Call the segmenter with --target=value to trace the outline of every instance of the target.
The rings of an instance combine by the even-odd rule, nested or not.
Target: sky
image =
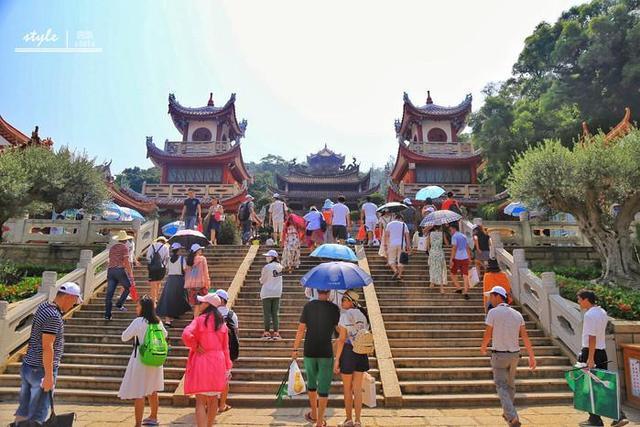
[[[414,104],[424,105],[428,89],[436,105],[457,105],[471,92],[474,112],[482,105],[482,89],[490,82],[507,79],[527,37],[541,21],[554,22],[565,9],[582,2],[573,0],[467,0],[327,1],[244,0],[222,1],[114,0],[101,2],[86,0],[0,0],[0,115],[27,135],[39,124],[41,136],[51,136],[57,146],[66,145],[87,152],[99,162],[113,160],[112,172],[135,166],[146,167],[153,165],[146,157],[145,136],[153,136],[157,146],[181,137],[167,113],[167,95],[172,92],[183,106],[205,106],[210,91],[220,106],[235,92],[238,119],[247,118],[248,126],[242,145],[244,161],[256,161],[269,154],[302,160],[325,145],[349,158],[356,157],[364,167],[384,164],[397,150],[393,121],[402,115],[402,95],[406,90]],[[20,49],[63,47],[91,47],[95,52],[24,52]]]

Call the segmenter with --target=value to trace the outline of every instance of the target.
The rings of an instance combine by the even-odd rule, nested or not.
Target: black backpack
[[[324,233],[327,229],[327,223],[324,217],[324,215],[320,214],[320,223],[321,229]]]
[[[245,202],[240,206],[238,215],[238,219],[241,221],[245,221],[249,219],[250,215],[249,203]]]
[[[155,246],[152,245],[153,254],[149,263],[148,264],[148,271],[150,275],[164,274],[165,270],[165,266],[163,265],[162,260]]]
[[[239,338],[237,332],[237,327],[233,320],[233,311],[229,310],[228,314],[225,317],[225,322],[227,326],[228,330],[229,340],[229,347],[230,359],[233,361],[237,360],[239,356],[240,345]]]

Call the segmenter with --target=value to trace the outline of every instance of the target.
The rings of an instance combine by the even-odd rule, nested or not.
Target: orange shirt
[[[483,285],[483,303],[485,307],[488,302],[488,297],[484,296],[484,292],[488,292],[495,286],[501,286],[506,290],[508,294],[508,299],[507,301],[510,305],[512,302],[512,293],[511,286],[509,280],[507,276],[504,272],[485,272],[484,276]]]
[[[322,214],[327,225],[331,225],[332,223],[333,210],[329,209],[328,210],[324,210],[323,209]]]

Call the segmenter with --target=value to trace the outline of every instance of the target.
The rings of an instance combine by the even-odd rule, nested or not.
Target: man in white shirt
[[[166,272],[166,267],[170,256],[170,252],[167,243],[167,239],[160,235],[149,247],[147,250],[146,255],[148,270],[148,276],[150,287],[150,296],[157,304],[160,283],[164,279]]]
[[[525,323],[522,315],[507,304],[507,292],[502,286],[494,286],[490,291],[485,293],[494,308],[489,311],[485,320],[486,325],[481,348],[481,354],[486,355],[489,340],[492,344],[491,364],[494,380],[503,411],[503,418],[513,427],[521,426],[514,403],[515,393],[515,380],[520,354],[519,338],[521,337],[529,356],[529,369],[535,370],[536,362],[532,346],[526,330]]]
[[[404,266],[400,261],[402,252],[410,253],[411,249],[410,237],[408,228],[403,221],[403,217],[399,214],[395,214],[395,220],[388,223],[385,229],[385,235],[383,240],[385,245],[385,252],[387,256],[388,263],[394,273],[393,278],[403,279],[402,277]]]
[[[346,199],[342,195],[338,197],[338,203],[334,204],[332,208],[332,226],[333,236],[337,243],[344,244],[348,236],[348,231],[351,227],[350,209],[345,204]]]
[[[586,289],[581,289],[577,294],[577,301],[581,309],[585,311],[583,320],[582,343],[582,349],[577,361],[587,364],[588,369],[607,369],[608,357],[606,351],[606,328],[609,320],[606,311],[600,307],[596,305],[596,296],[594,292]],[[581,426],[604,426],[602,419],[599,415],[589,413],[589,419],[578,424]],[[621,410],[620,415],[620,419],[614,421],[611,426],[618,427],[626,425],[630,422]]]
[[[367,245],[370,246],[372,242],[373,238],[373,234],[378,220],[377,213],[377,204],[372,203],[370,195],[366,197],[366,202],[362,205],[360,218],[361,224],[365,226],[367,233]]]
[[[280,197],[278,193],[273,194],[274,200],[269,206],[268,210],[271,220],[273,231],[273,238],[278,246],[281,241],[284,225],[286,219],[286,215],[287,207],[284,201]]]

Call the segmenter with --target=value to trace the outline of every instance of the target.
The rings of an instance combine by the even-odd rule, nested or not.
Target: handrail
[[[87,304],[93,296],[100,285],[106,281],[106,267],[108,260],[108,249],[94,256],[91,250],[82,250],[76,269],[57,280],[57,272],[49,271],[43,272],[41,284],[36,295],[11,305],[6,301],[0,301],[0,366],[5,365],[8,355],[26,343],[31,332],[31,317],[39,305],[46,301],[54,298],[58,288],[66,282],[72,281],[78,284],[82,290],[84,303]],[[141,225],[136,236],[136,246],[135,257],[140,256],[156,237],[158,222],[154,220]]]

